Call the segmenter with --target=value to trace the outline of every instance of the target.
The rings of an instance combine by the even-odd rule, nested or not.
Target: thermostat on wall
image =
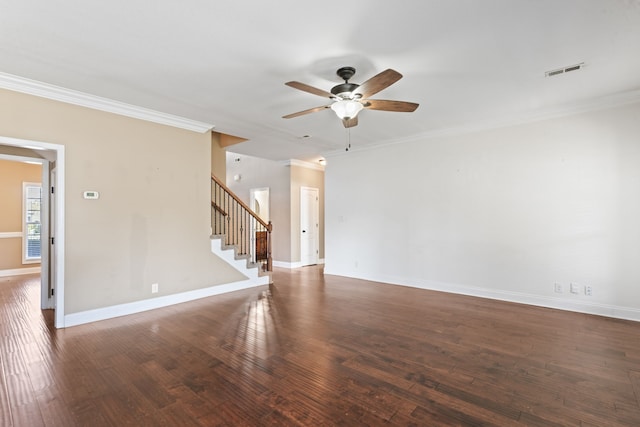
[[[99,193],[96,191],[84,191],[83,196],[84,199],[98,199],[99,197]]]

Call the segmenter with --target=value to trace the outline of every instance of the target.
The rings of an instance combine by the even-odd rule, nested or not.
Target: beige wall
[[[226,153],[224,149],[221,145],[221,134],[217,132],[211,132],[211,171],[213,175],[220,179],[224,181],[226,174]]]
[[[0,233],[23,232],[22,222],[23,208],[22,204],[23,192],[23,182],[41,182],[42,166],[0,159]],[[0,270],[11,270],[15,269],[39,267],[40,263],[22,264],[22,240],[19,236],[9,238],[0,238]]]
[[[202,134],[4,90],[0,90],[0,135],[64,145],[66,160],[66,187],[65,208],[66,212],[65,303],[66,314],[151,298],[151,283],[159,283],[160,292],[152,296],[168,295],[246,279],[210,251],[210,202],[211,136],[209,132]],[[83,200],[82,193],[86,190],[97,190],[100,194],[99,200]]]

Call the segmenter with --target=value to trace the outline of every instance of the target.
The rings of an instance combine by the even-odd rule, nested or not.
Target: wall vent
[[[546,77],[550,77],[570,72],[575,71],[582,69],[585,65],[583,61],[582,63],[577,64],[568,66],[561,68],[548,71],[544,72]]]

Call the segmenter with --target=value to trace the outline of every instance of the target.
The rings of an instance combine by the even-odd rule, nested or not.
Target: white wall
[[[346,153],[329,159],[326,174],[326,273],[516,301],[640,320],[640,126],[640,104],[500,129],[450,137],[443,137]],[[568,292],[571,281],[581,286],[578,296]],[[554,293],[554,282],[562,283],[563,294]],[[593,296],[584,295],[584,285],[593,286]]]
[[[226,179],[227,186],[249,206],[249,189],[266,187],[270,188],[270,216],[273,226],[273,241],[272,254],[275,266],[293,268],[300,266],[300,191],[301,187],[319,188],[320,200],[319,207],[320,211],[319,222],[319,256],[321,260],[324,256],[324,171],[309,164],[301,161],[278,162],[246,155],[227,152]],[[240,176],[239,180],[235,181],[234,176]]]
[[[270,219],[273,225],[272,244],[272,256],[275,261],[287,261],[291,260],[290,245],[291,234],[290,225],[291,219],[290,206],[291,202],[290,191],[290,172],[289,168],[280,163],[273,161],[250,156],[227,152],[226,177],[226,185],[249,206],[250,189],[268,187],[270,191]],[[235,175],[241,176],[238,181],[234,180]]]

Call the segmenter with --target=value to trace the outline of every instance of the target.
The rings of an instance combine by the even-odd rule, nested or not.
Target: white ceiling
[[[421,106],[413,113],[362,111],[358,126],[351,130],[351,144],[356,147],[411,139],[468,128],[510,123],[622,100],[640,100],[640,0],[366,0],[309,2],[297,0],[260,1],[164,0],[67,1],[27,0],[4,2],[0,10],[0,72],[7,73],[215,125],[217,131],[250,139],[232,148],[235,152],[279,160],[294,158],[311,161],[324,153],[344,149],[348,133],[330,110],[286,120],[282,115],[329,103],[326,99],[285,86],[283,82],[295,80],[327,90],[341,81],[334,73],[340,66],[354,66],[358,70],[352,82],[361,83],[386,68],[394,68],[405,77],[372,98],[418,102]],[[584,62],[583,70],[545,79],[544,71]]]

